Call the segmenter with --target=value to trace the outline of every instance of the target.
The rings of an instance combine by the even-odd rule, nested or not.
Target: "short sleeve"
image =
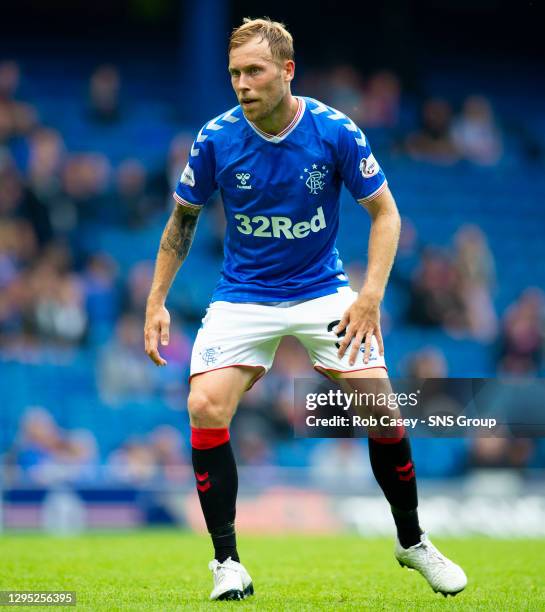
[[[173,196],[176,201],[182,204],[200,207],[204,205],[217,188],[215,177],[215,161],[213,145],[207,137],[203,135],[203,127],[192,145],[188,161],[181,175]]]
[[[380,194],[387,186],[386,177],[379,164],[373,155],[368,141],[364,134],[354,123],[339,125],[338,150],[338,161],[340,174],[346,186],[354,198],[361,203],[366,203]]]

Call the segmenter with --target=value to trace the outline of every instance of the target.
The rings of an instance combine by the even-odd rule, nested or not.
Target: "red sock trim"
[[[382,444],[396,444],[400,442],[404,438],[405,434],[405,430],[404,426],[399,426],[395,428],[395,434],[390,437],[376,437],[371,434],[368,436],[376,442]]]
[[[191,427],[191,446],[196,449],[201,450],[210,449],[221,445],[229,441],[230,437],[228,428],[197,428]]]

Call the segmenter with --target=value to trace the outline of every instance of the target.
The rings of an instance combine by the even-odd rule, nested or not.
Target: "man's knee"
[[[228,406],[210,395],[203,390],[192,390],[188,398],[188,409],[192,425],[195,427],[226,427],[229,425],[231,414]]]

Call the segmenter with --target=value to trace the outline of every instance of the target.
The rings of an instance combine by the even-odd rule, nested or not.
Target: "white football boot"
[[[435,592],[440,592],[445,596],[450,595],[454,596],[465,588],[467,584],[467,578],[462,568],[448,559],[431,543],[426,534],[422,534],[420,543],[406,549],[402,547],[398,539],[396,539],[395,556],[401,566],[419,571]]]
[[[240,563],[232,561],[232,563],[238,566],[238,570],[241,576],[243,587],[243,592],[245,598],[254,594],[254,589],[252,580],[249,574],[244,566]]]
[[[210,562],[208,567],[213,573],[214,587],[210,595],[210,600],[241,600],[254,593],[253,583],[249,574],[242,564],[234,561],[230,557],[221,564],[215,559]]]

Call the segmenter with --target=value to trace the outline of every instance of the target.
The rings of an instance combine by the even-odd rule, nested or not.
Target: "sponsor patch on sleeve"
[[[359,165],[359,169],[361,173],[364,178],[370,178],[374,176],[380,171],[380,167],[372,153],[366,158],[362,158]]]
[[[184,169],[180,178],[180,182],[187,185],[191,187],[195,187],[195,181],[193,169],[187,163]]]

